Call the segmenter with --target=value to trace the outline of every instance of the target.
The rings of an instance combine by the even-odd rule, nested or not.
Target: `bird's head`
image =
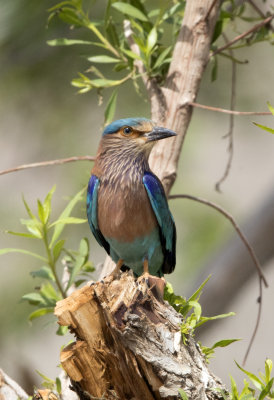
[[[151,120],[144,118],[127,118],[123,119],[117,120],[106,126],[103,132],[103,139],[109,139],[113,138],[119,142],[123,141],[124,144],[128,143],[128,147],[133,147],[137,150],[149,154],[152,148],[156,141],[173,136],[177,136],[175,132],[169,129],[157,126]]]

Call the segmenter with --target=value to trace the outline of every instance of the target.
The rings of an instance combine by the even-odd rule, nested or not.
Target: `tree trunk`
[[[131,272],[122,273],[115,281],[107,277],[104,282],[98,282],[90,286],[86,286],[76,291],[68,298],[58,302],[55,311],[60,325],[68,325],[71,331],[76,337],[76,341],[65,348],[61,353],[61,364],[71,379],[73,388],[78,394],[81,399],[95,398],[106,399],[133,399],[137,400],[168,399],[180,399],[179,389],[183,390],[190,399],[223,399],[217,388],[225,390],[220,381],[209,371],[199,347],[190,336],[187,343],[183,345],[180,328],[182,317],[168,303],[161,300],[154,291],[153,287],[149,288],[144,278],[136,281]]]

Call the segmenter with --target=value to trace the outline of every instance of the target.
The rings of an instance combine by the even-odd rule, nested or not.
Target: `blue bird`
[[[144,118],[128,118],[115,121],[105,128],[99,146],[95,162],[88,185],[87,198],[87,212],[88,220],[91,230],[97,241],[106,251],[117,265],[112,274],[114,277],[123,265],[131,268],[136,276],[147,274],[161,277],[166,273],[170,273],[174,270],[176,262],[176,230],[173,218],[169,208],[163,187],[159,179],[150,170],[148,162],[149,155],[156,141],[176,135],[172,130],[156,126],[152,121]]]

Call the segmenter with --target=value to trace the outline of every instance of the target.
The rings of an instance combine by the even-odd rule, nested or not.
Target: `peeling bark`
[[[103,282],[98,282],[90,286],[86,286],[76,291],[68,298],[58,302],[55,311],[60,325],[68,325],[76,337],[76,341],[65,348],[61,353],[61,364],[71,379],[73,390],[77,392],[81,399],[93,398],[150,400],[155,399],[179,399],[178,389],[183,389],[191,400],[218,399],[224,398],[214,389],[219,388],[224,389],[220,381],[209,371],[199,347],[190,336],[187,345],[182,343],[180,328],[182,317],[167,303],[156,298],[153,292],[153,287],[149,288],[144,280],[136,280],[130,271],[122,274],[115,280],[108,278]]]

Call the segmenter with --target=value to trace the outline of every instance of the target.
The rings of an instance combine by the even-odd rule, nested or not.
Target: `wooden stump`
[[[76,337],[76,342],[69,345],[61,352],[61,364],[71,379],[72,387],[78,394],[81,399],[99,398],[106,399],[133,399],[137,400],[168,399],[175,399],[180,398],[179,389],[184,390],[189,399],[220,399],[224,398],[215,388],[224,389],[220,381],[209,371],[202,354],[193,338],[189,338],[187,346],[182,343],[180,328],[182,317],[168,303],[157,299],[144,280],[138,282],[130,272],[122,273],[115,281],[107,277],[104,282],[98,282],[91,286],[86,286],[76,291],[69,297],[57,303],[55,311],[60,325],[68,325]]]

